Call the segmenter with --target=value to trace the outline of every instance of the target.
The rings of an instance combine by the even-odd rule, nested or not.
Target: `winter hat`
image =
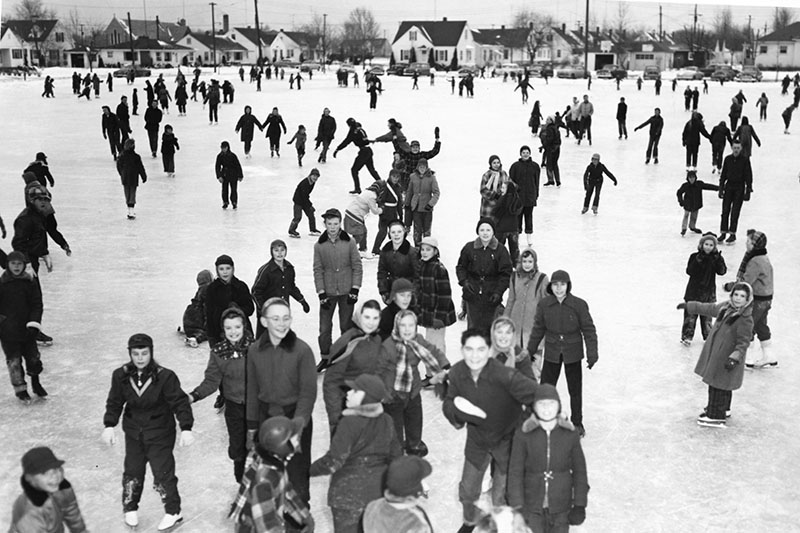
[[[740,290],[746,292],[748,301],[750,300],[753,294],[751,285],[745,282],[734,282],[730,290],[731,297],[735,291]]]
[[[286,243],[283,240],[279,239],[274,239],[270,245],[270,251],[271,251],[275,248],[279,247],[283,247],[285,249],[283,250],[288,250]]]
[[[758,231],[754,229],[748,229],[747,234],[748,238],[752,240],[753,244],[753,249],[756,250],[765,249],[767,245],[767,236],[762,232]]]
[[[500,161],[500,157],[496,155],[491,155],[489,158],[489,167],[491,168],[492,163],[495,159],[499,161]]]
[[[417,456],[401,456],[394,460],[388,467],[386,478],[386,488],[392,495],[400,497],[413,496],[417,495],[423,492],[422,480],[429,476],[432,471],[431,465],[425,460]]]
[[[135,141],[133,138],[129,138],[125,140],[123,147],[124,150],[129,150],[134,148],[135,146]]]
[[[420,158],[418,161],[416,168],[419,169],[424,166],[426,168],[428,168],[428,164],[427,159],[423,158]]]
[[[153,346],[153,342],[152,338],[148,335],[143,333],[138,333],[131,336],[128,341],[128,349],[137,348],[142,348],[147,347],[152,350]]]
[[[223,254],[218,257],[215,262],[215,266],[217,267],[221,265],[230,265],[232,268],[234,265],[233,259],[229,256],[225,254]]]
[[[47,157],[45,153],[43,152],[38,152],[35,157],[35,159],[36,161],[47,162]]]
[[[352,126],[357,123],[356,122],[354,118],[351,117],[346,120],[346,124],[350,125],[348,126]]]
[[[211,283],[213,279],[212,274],[209,270],[206,269],[199,272],[196,277],[196,281],[198,286],[202,286],[207,285]]]
[[[698,251],[702,251],[705,242],[710,240],[714,245],[714,250],[716,250],[717,244],[717,235],[712,232],[705,232],[700,239],[698,245]]]
[[[531,152],[531,150],[529,146],[527,145],[522,145],[520,148],[520,153],[525,150],[528,150],[526,151]]]
[[[429,237],[424,237],[421,241],[421,245],[428,245],[438,250],[439,248],[438,240],[436,238],[428,236]]]
[[[494,233],[495,231],[496,233],[496,228],[495,223],[493,219],[489,217],[481,217],[478,222],[475,229],[476,233],[477,234],[481,225],[486,224],[490,225]]]
[[[20,262],[24,264],[27,263],[25,253],[15,250],[8,254],[6,260],[7,264],[15,261]]]
[[[312,168],[309,174],[310,176],[313,175],[317,176],[318,178],[320,175],[320,173],[318,169],[316,168]]]
[[[409,145],[410,146],[412,147],[415,146],[419,147],[420,145],[419,141],[415,140],[412,140]]]
[[[570,293],[572,287],[571,280],[568,273],[562,270],[556,270],[552,275],[550,281],[547,288],[547,292],[550,294],[553,294],[552,289],[553,284],[558,282],[567,283],[567,293]]]
[[[333,218],[337,218],[341,220],[342,216],[340,211],[338,209],[334,208],[329,208],[322,216],[323,219]]]
[[[534,404],[541,400],[556,400],[560,403],[560,398],[558,393],[556,387],[551,384],[544,383],[539,385],[536,390],[534,397]]]
[[[33,172],[29,171],[22,173],[22,178],[26,184],[29,184],[33,182],[38,181],[38,177]]]
[[[686,175],[686,179],[688,182],[689,178],[693,178],[697,179],[697,172],[694,170],[688,170]]]
[[[380,403],[386,399],[387,393],[386,388],[382,380],[375,375],[367,374],[362,374],[353,380],[346,380],[345,384],[353,390],[362,391],[366,393],[360,405]]]
[[[547,124],[556,122],[554,116],[551,115],[546,118],[546,122]]]
[[[42,200],[51,201],[51,196],[48,190],[43,185],[36,183],[38,184],[31,184],[27,189],[28,198],[29,202],[33,202],[35,200]]]
[[[390,298],[393,298],[395,294],[403,292],[414,292],[414,285],[408,280],[404,278],[399,278],[394,280],[391,286]]]
[[[23,455],[21,462],[24,474],[35,475],[44,473],[52,469],[61,467],[65,462],[57,458],[49,447],[37,447],[29,450]]]
[[[228,141],[222,141],[220,147],[221,148],[226,148],[230,149],[230,145]]]

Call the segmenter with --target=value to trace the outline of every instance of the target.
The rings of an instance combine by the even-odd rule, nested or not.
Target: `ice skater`
[[[752,167],[749,159],[742,154],[742,145],[735,141],[732,146],[732,154],[725,157],[720,175],[719,186],[719,197],[723,199],[719,240],[720,244],[724,240],[727,244],[733,244],[736,240],[736,234],[742,203],[750,200],[753,189]]]
[[[269,140],[271,157],[280,156],[280,147],[281,129],[283,134],[287,134],[287,129],[282,117],[279,112],[277,107],[274,107],[270,113],[261,124],[260,130],[266,129],[266,136]]]
[[[649,138],[646,153],[646,160],[645,164],[649,164],[651,157],[654,159],[654,164],[658,164],[658,147],[664,123],[660,108],[655,108],[653,116],[635,128],[634,132],[649,125]]]
[[[359,170],[365,166],[375,180],[381,179],[374,166],[373,155],[372,149],[368,146],[370,142],[366,132],[356,120],[351,117],[345,121],[349,127],[348,135],[337,147],[332,154],[335,159],[337,154],[351,143],[355,145],[359,150],[351,168],[351,175],[354,185],[354,189],[349,194],[360,194],[361,190],[359,176]]]
[[[793,113],[798,107],[794,104],[790,104],[782,113],[782,118],[784,122],[785,129],[784,130],[784,134],[790,134],[789,129],[791,122]]]
[[[295,144],[295,147],[297,154],[298,167],[302,167],[302,160],[305,154],[305,147],[307,139],[306,127],[302,124],[298,126],[298,129],[292,137],[287,143],[288,145]]]
[[[625,102],[625,98],[621,97],[617,107],[616,119],[617,119],[619,139],[621,140],[624,134],[625,139],[628,139],[626,123],[627,111],[628,107]]]
[[[117,153],[122,151],[122,145],[120,141],[120,125],[117,117],[111,111],[109,106],[102,106],[102,113],[101,126],[104,139],[108,140],[113,159],[117,161]]]
[[[594,198],[592,205],[592,211],[596,216],[598,213],[599,199],[602,186],[604,180],[603,175],[607,175],[613,182],[615,187],[618,185],[618,181],[614,175],[600,162],[600,157],[599,153],[594,153],[591,162],[587,167],[583,176],[583,182],[586,193],[581,214],[585,214],[588,210],[593,194]]]
[[[240,132],[240,139],[244,144],[245,158],[250,159],[252,155],[250,155],[252,143],[254,136],[254,132],[255,126],[262,130],[262,125],[252,113],[252,108],[248,105],[244,107],[244,112],[238,121],[235,128],[235,132]]]
[[[174,135],[172,126],[168,124],[164,128],[164,132],[162,136],[161,149],[163,168],[168,177],[175,177],[175,165],[174,160],[175,152],[180,149],[177,137]]]
[[[710,232],[703,235],[698,242],[697,250],[689,256],[685,273],[689,276],[684,296],[684,302],[693,301],[703,303],[716,303],[716,276],[726,275],[727,267],[725,261],[717,247],[716,235]],[[681,331],[681,343],[685,346],[690,346],[694,336],[698,315],[690,313],[684,308],[683,324]],[[700,316],[702,339],[707,339],[712,327],[712,317],[706,316]]]
[[[162,111],[158,107],[156,100],[153,100],[147,109],[144,116],[145,124],[145,129],[148,135],[150,149],[152,157],[155,158],[158,147],[158,137],[160,125],[163,115]]]
[[[686,172],[686,180],[677,191],[678,204],[684,209],[684,214],[681,226],[681,236],[686,235],[687,226],[693,233],[703,233],[696,225],[699,210],[703,207],[702,190],[719,190],[718,186],[713,184],[709,184],[697,179],[697,174],[695,170],[691,170]]]
[[[523,105],[527,103],[528,99],[528,88],[534,90],[533,86],[531,85],[527,76],[523,77],[520,76],[517,84],[514,89],[514,93],[518,88],[521,92],[522,100]]]
[[[186,345],[193,348],[197,348],[201,343],[207,340],[207,336],[205,331],[206,325],[206,319],[205,302],[207,290],[209,285],[213,279],[211,272],[205,269],[198,273],[196,277],[197,289],[194,296],[185,310],[182,319],[182,332],[180,327],[178,331],[183,333]]]
[[[229,141],[223,141],[220,146],[220,153],[217,155],[215,163],[215,174],[222,187],[222,208],[226,210],[230,202],[234,211],[238,206],[238,183],[243,180],[243,173],[241,165],[237,156],[230,149]]]
[[[710,136],[705,127],[703,121],[703,117],[699,112],[693,111],[690,119],[685,125],[682,135],[682,143],[685,148],[686,154],[686,164],[687,170],[696,170],[697,166],[698,153],[701,139],[701,135],[710,141]]]
[[[130,221],[136,218],[134,210],[136,202],[136,194],[140,176],[142,184],[146,183],[147,179],[147,175],[140,156],[135,151],[135,141],[132,137],[125,141],[123,151],[118,158],[116,165],[121,178],[121,182],[124,190],[126,204],[128,209],[127,217]]]
[[[727,144],[732,144],[733,140],[729,129],[725,121],[723,120],[710,131],[710,139],[712,147],[712,174],[721,171],[725,148]]]

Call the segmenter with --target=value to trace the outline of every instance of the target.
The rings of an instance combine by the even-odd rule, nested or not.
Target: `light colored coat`
[[[340,231],[335,240],[331,240],[325,231],[314,246],[313,270],[316,293],[325,293],[330,296],[338,296],[348,294],[351,288],[361,288],[363,273],[361,260],[356,243],[346,232]]]
[[[509,293],[504,315],[510,318],[516,326],[514,344],[524,347],[524,343],[530,336],[538,303],[547,296],[547,288],[550,282],[547,275],[534,269],[531,273],[517,271],[511,275]]]

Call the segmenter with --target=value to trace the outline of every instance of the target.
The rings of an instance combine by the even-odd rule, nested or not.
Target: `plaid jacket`
[[[452,298],[452,292],[448,272],[437,257],[428,261],[420,261],[420,275],[418,281],[418,293],[419,325],[427,328],[434,326],[434,320],[442,321],[443,327],[453,325],[456,321],[456,313]]]

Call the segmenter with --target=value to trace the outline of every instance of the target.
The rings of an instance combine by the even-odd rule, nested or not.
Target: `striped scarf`
[[[410,349],[426,366],[432,375],[441,371],[441,367],[435,356],[426,348],[417,341],[417,337],[408,341],[403,340],[399,335],[396,330],[392,332],[392,338],[395,342],[395,346],[399,356],[396,365],[396,373],[394,383],[394,391],[409,393],[411,391],[413,383],[413,369],[416,365],[409,364],[408,357],[408,349]]]

